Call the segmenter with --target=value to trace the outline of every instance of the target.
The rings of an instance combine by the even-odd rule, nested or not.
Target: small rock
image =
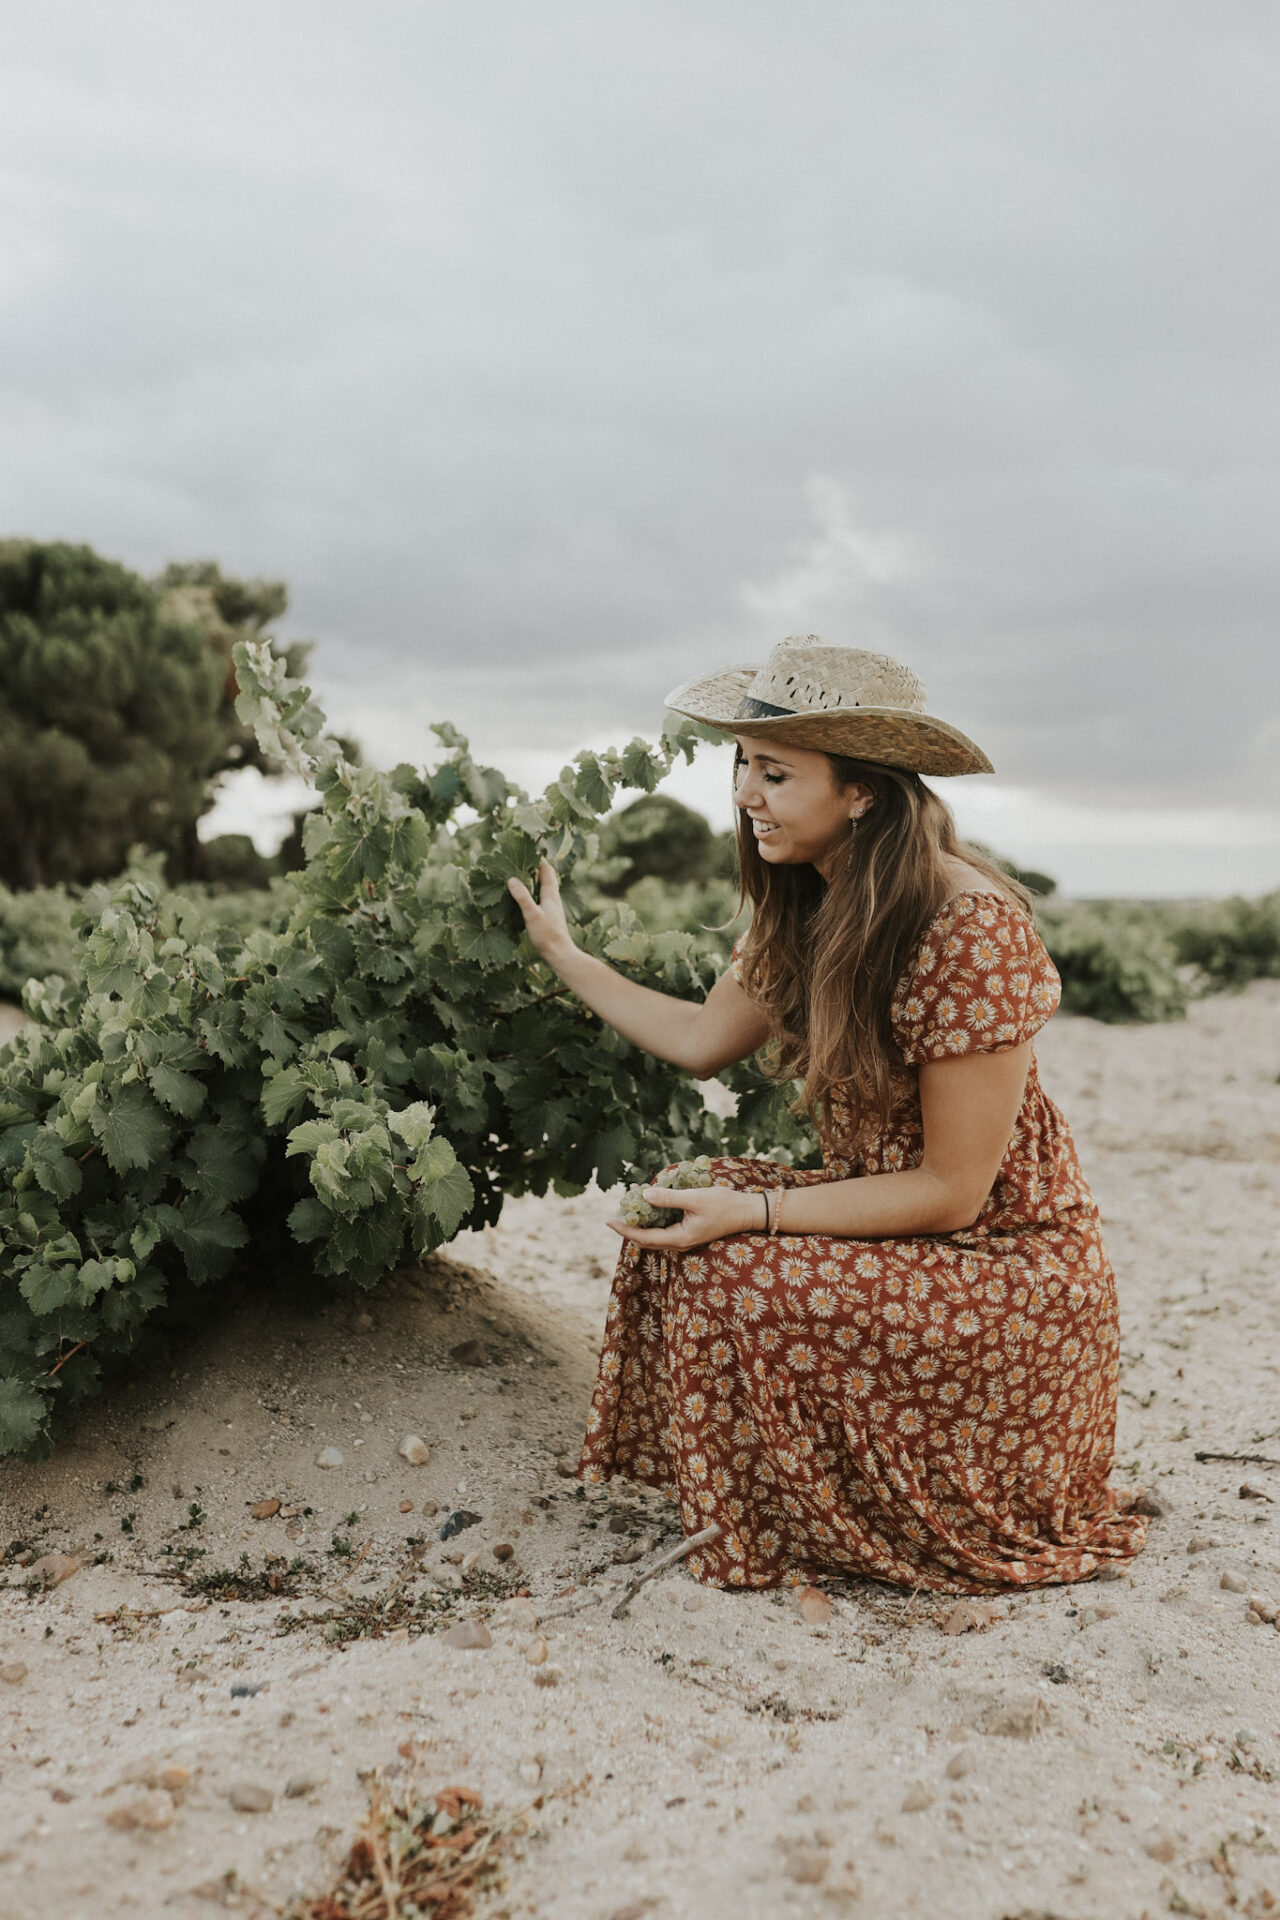
[[[1215,1537],[1197,1535],[1192,1537],[1187,1544],[1186,1551],[1188,1555],[1192,1555],[1217,1548],[1221,1544]]]
[[[510,1543],[503,1542],[493,1546],[492,1551],[493,1558],[500,1562],[506,1562],[512,1559],[515,1551],[514,1546]]]
[[[1227,1570],[1222,1573],[1220,1580],[1220,1589],[1234,1593],[1247,1593],[1249,1584],[1246,1578],[1235,1571]]]
[[[479,1340],[471,1339],[459,1343],[449,1350],[449,1358],[459,1366],[468,1367],[480,1367],[487,1364],[487,1355]]]
[[[158,1831],[171,1826],[176,1810],[174,1799],[170,1793],[162,1789],[154,1789],[114,1808],[107,1815],[107,1823],[118,1830],[140,1829]]]
[[[290,1798],[304,1797],[313,1791],[320,1783],[317,1777],[307,1773],[293,1774],[287,1778],[284,1788],[285,1797]]]
[[[282,1504],[278,1498],[265,1498],[253,1504],[250,1508],[250,1516],[256,1520],[260,1520],[276,1516],[280,1513]]]
[[[1257,1731],[1248,1727],[1240,1727],[1236,1732],[1233,1745],[1241,1749],[1247,1749],[1255,1744],[1259,1737]]]
[[[483,1557],[479,1549],[474,1549],[464,1554],[460,1563],[462,1572],[464,1576],[474,1573],[480,1567]]]
[[[317,1467],[324,1469],[334,1469],[341,1468],[344,1464],[344,1457],[341,1451],[333,1446],[324,1446],[317,1455],[315,1463]]]
[[[963,1600],[952,1606],[938,1621],[939,1628],[945,1634],[955,1636],[970,1631],[985,1631],[998,1622],[1007,1619],[1005,1608],[976,1600]]]
[[[633,1564],[645,1557],[646,1550],[642,1543],[631,1543],[615,1555],[613,1564],[617,1566],[624,1566]]]
[[[1274,1497],[1268,1490],[1259,1483],[1246,1481],[1239,1486],[1238,1497],[1242,1499],[1272,1502]]]
[[[1166,1503],[1151,1491],[1144,1491],[1132,1502],[1132,1511],[1151,1518],[1161,1518],[1166,1516],[1168,1509]]]
[[[17,1661],[0,1666],[0,1681],[7,1685],[16,1686],[24,1681],[28,1672],[28,1668],[25,1662]]]
[[[430,1451],[426,1443],[417,1434],[409,1434],[402,1441],[398,1450],[400,1457],[413,1467],[422,1467],[427,1465],[430,1459]]]
[[[912,1813],[926,1810],[933,1805],[933,1796],[922,1783],[917,1782],[910,1787],[902,1802],[902,1811]]]
[[[798,1590],[796,1596],[796,1604],[803,1619],[810,1626],[822,1626],[829,1622],[832,1610],[830,1601],[825,1593],[813,1586],[805,1586]]]
[[[651,1910],[649,1903],[633,1903],[614,1910],[609,1916],[609,1920],[647,1920]]]
[[[242,1698],[255,1696],[264,1689],[264,1683],[241,1681],[230,1683],[230,1693],[232,1698]]]
[[[614,1514],[608,1522],[608,1532],[617,1535],[624,1535],[628,1533],[630,1522],[624,1514]]]
[[[987,1734],[998,1737],[1031,1738],[1049,1723],[1050,1715],[1048,1705],[1036,1694],[996,1710],[987,1721],[984,1729]]]
[[[1127,1572],[1124,1566],[1113,1562],[1105,1562],[1098,1568],[1094,1577],[1095,1581],[1105,1583],[1121,1581],[1127,1578]]]
[[[241,1781],[232,1785],[228,1795],[230,1803],[235,1810],[243,1812],[261,1813],[271,1809],[274,1797],[271,1791],[259,1784],[247,1781]]]
[[[569,1478],[577,1478],[577,1465],[567,1457],[562,1457],[556,1461],[556,1472],[560,1477]]]
[[[355,1329],[364,1332],[372,1330],[374,1323],[373,1317],[366,1311],[360,1311],[353,1316],[352,1323]]]
[[[422,1515],[426,1518],[434,1517],[438,1513],[439,1509],[437,1503],[430,1501],[422,1501],[419,1509]]]
[[[1250,1606],[1246,1612],[1246,1620],[1247,1624],[1254,1625],[1265,1624],[1264,1619],[1262,1615],[1257,1612]]]
[[[1144,1852],[1152,1859],[1165,1864],[1171,1863],[1175,1859],[1178,1849],[1176,1839],[1165,1831],[1155,1831],[1142,1842]]]
[[[1273,1623],[1277,1616],[1277,1604],[1264,1595],[1257,1593],[1250,1593],[1248,1602],[1249,1608],[1257,1614],[1261,1620],[1269,1624]]]
[[[482,1516],[464,1509],[459,1509],[450,1514],[440,1530],[440,1540],[449,1540],[468,1528],[481,1522]]]
[[[815,1847],[797,1847],[789,1850],[785,1864],[785,1870],[789,1878],[801,1884],[817,1885],[825,1878],[829,1864],[827,1852]]]
[[[530,1600],[525,1598],[517,1598],[504,1603],[501,1617],[514,1628],[532,1630],[537,1626],[537,1613]]]
[[[442,1635],[444,1643],[456,1649],[477,1650],[490,1648],[493,1643],[491,1634],[483,1622],[473,1619],[459,1620]]]
[[[972,1748],[965,1746],[952,1755],[945,1768],[946,1777],[953,1779],[964,1778],[976,1766],[976,1756]]]
[[[182,1794],[190,1783],[190,1769],[177,1763],[160,1768],[155,1778],[154,1785],[176,1796]]]
[[[1058,1685],[1067,1684],[1070,1680],[1071,1676],[1067,1668],[1060,1663],[1051,1663],[1044,1666],[1042,1670],[1045,1676],[1054,1684]]]
[[[528,1642],[523,1650],[523,1656],[527,1663],[535,1667],[542,1665],[547,1659],[549,1655],[549,1646],[546,1640],[540,1637],[535,1637]]]
[[[402,1514],[407,1514],[413,1511],[413,1502],[408,1500],[402,1500],[399,1504],[399,1512]]]
[[[683,1610],[691,1612],[701,1610],[705,1604],[704,1595],[700,1592],[695,1592],[688,1595],[683,1602]]]
[[[546,1688],[559,1686],[562,1676],[562,1670],[557,1667],[545,1666],[540,1666],[534,1672],[532,1677],[535,1685]]]
[[[544,1761],[542,1755],[535,1755],[520,1761],[518,1768],[518,1776],[524,1784],[531,1787],[536,1786],[540,1783],[542,1777]]]
[[[29,1567],[29,1577],[41,1580],[46,1587],[57,1587],[79,1570],[81,1563],[76,1557],[58,1552],[51,1552],[36,1559]]]

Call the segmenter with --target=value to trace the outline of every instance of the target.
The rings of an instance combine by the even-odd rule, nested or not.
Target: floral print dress
[[[859,1239],[819,1235],[731,1235],[688,1252],[665,1253],[625,1243],[615,1279],[579,1473],[590,1483],[619,1474],[675,1495],[688,1534],[717,1521],[722,1537],[688,1561],[698,1579],[722,1587],[768,1587],[821,1571],[842,1571],[940,1592],[968,1593],[1076,1581],[1141,1549],[1146,1523],[1107,1485],[1113,1462],[1119,1338],[1114,1277],[1101,1243],[1099,1218],[1063,1117],[1042,1090],[1033,1057],[1012,1138],[989,1197],[972,1228],[928,1237]],[[998,893],[968,892],[950,899],[930,923],[894,999],[892,1026],[904,1062],[888,1126],[859,1128],[839,1094],[829,1102],[821,1171],[801,1171],[750,1158],[714,1162],[717,1182],[754,1190],[902,1170],[920,1163],[923,1136],[916,1070],[920,1063],[1015,1046],[1033,1036],[1057,1007],[1059,980],[1030,919]]]

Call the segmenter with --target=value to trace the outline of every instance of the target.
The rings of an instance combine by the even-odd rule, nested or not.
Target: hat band
[[[739,720],[770,717],[795,717],[794,709],[783,708],[748,696],[741,700],[735,716]]]

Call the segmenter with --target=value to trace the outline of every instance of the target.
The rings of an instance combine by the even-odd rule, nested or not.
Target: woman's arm
[[[922,1162],[915,1169],[786,1189],[782,1207],[782,1234],[814,1233],[851,1238],[884,1238],[949,1233],[971,1226],[985,1204],[1007,1150],[1021,1104],[1031,1052],[1031,1042],[996,1053],[976,1053],[919,1066],[919,1079],[924,1139]],[[763,1214],[760,1195],[715,1187],[701,1190],[645,1189],[653,1204],[682,1209],[684,1220],[664,1230],[636,1230],[612,1221],[616,1230],[641,1244],[670,1249],[688,1248],[736,1232],[760,1230]]]
[[[634,983],[601,960],[577,949],[567,927],[554,868],[545,860],[539,866],[540,902],[535,902],[525,884],[513,878],[507,886],[521,909],[532,944],[570,990],[626,1040],[705,1079],[760,1048],[767,1036],[767,1025],[756,1007],[729,973],[721,977],[703,1003],[684,1001]]]

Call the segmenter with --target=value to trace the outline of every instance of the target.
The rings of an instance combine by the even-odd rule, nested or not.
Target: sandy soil
[[[6,1467],[0,1503],[0,1669],[0,1751],[0,1916],[209,1915],[221,1908],[260,1914],[327,1879],[366,1807],[365,1769],[403,1766],[398,1749],[413,1740],[427,1785],[463,1782],[503,1809],[572,1787],[536,1810],[488,1912],[572,1919],[941,1914],[949,1920],[1139,1920],[1140,1915],[1280,1912],[1280,1631],[1247,1619],[1248,1589],[1280,1599],[1280,1471],[1195,1458],[1197,1450],[1280,1455],[1280,985],[1201,1003],[1182,1026],[1118,1029],[1059,1018],[1039,1044],[1045,1080],[1071,1118],[1107,1217],[1126,1326],[1120,1462],[1167,1507],[1133,1572],[1119,1581],[1016,1597],[989,1631],[944,1636],[941,1604],[860,1583],[833,1584],[830,1623],[807,1626],[791,1596],[708,1593],[677,1569],[644,1588],[620,1623],[605,1605],[564,1613],[627,1577],[676,1532],[668,1504],[621,1484],[590,1498],[565,1476],[589,1396],[614,1250],[602,1197],[513,1204],[498,1227],[369,1296],[307,1316],[247,1301],[152,1375],[97,1406],[49,1463]],[[189,1773],[163,1829],[122,1831],[108,1821],[167,1766]],[[204,1597],[189,1583],[242,1560],[286,1583],[266,1598]],[[484,1617],[493,1644],[470,1651],[396,1621],[411,1604],[434,1625]],[[69,1551],[86,1563],[56,1589],[34,1591],[24,1555]],[[267,1790],[269,1810],[238,1811],[228,1797],[238,1782]],[[410,1467],[396,1450],[410,1432],[430,1446],[429,1464]],[[439,1530],[457,1508],[480,1517],[451,1540]],[[250,1505],[270,1497],[297,1511],[255,1521]],[[393,1625],[378,1637],[338,1637],[381,1617]],[[535,1668],[524,1649],[541,1634],[550,1656]]]

